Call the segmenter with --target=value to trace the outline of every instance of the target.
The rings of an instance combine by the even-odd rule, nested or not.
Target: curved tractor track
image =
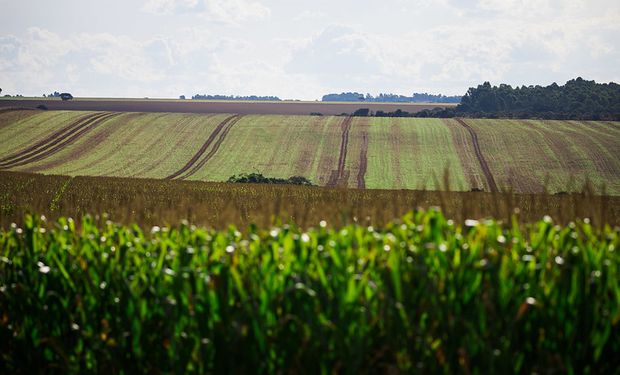
[[[499,190],[488,165],[481,151],[477,135],[474,129],[469,125],[461,118],[455,118],[456,121],[468,131],[472,139],[472,143],[478,160],[488,185],[491,192],[498,192]]]
[[[234,115],[227,118],[219,124],[217,126],[205,142],[191,159],[180,169],[165,179],[186,178],[193,175],[205,165],[216,153],[233,126],[243,117],[239,115]],[[202,157],[209,148],[213,144],[212,148],[202,159]]]
[[[119,114],[106,112],[107,113],[96,113],[85,116],[66,127],[54,133],[43,140],[17,153],[4,158],[0,162],[0,169],[7,169],[32,163],[48,157],[58,152],[67,146],[73,143],[90,131],[97,127],[105,121]]]
[[[341,125],[342,130],[340,150],[337,170],[333,170],[329,180],[327,186],[333,187],[340,186],[346,186],[350,172],[345,170],[347,151],[348,146],[349,134],[351,128],[352,120],[352,116],[347,116]]]
[[[85,121],[90,119],[96,116],[100,116],[100,113],[94,113],[82,117],[74,121],[70,124],[48,136],[42,140],[32,145],[25,149],[11,155],[1,158],[0,159],[0,165],[10,162],[18,158],[33,152],[40,148],[57,139],[61,137],[66,133],[70,131],[76,127],[81,125]]]

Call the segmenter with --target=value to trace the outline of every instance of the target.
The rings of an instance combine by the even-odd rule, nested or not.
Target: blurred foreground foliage
[[[620,310],[619,263],[620,230],[608,227],[594,228],[586,221],[557,226],[549,218],[531,225],[501,225],[494,221],[467,221],[460,227],[435,210],[411,213],[378,229],[355,224],[330,230],[323,222],[305,232],[287,225],[262,229],[253,226],[244,235],[233,227],[222,231],[207,231],[185,223],[173,228],[155,227],[147,234],[137,226],[123,226],[85,216],[80,224],[64,217],[53,223],[28,215],[22,228],[15,225],[0,233],[0,373],[365,373],[388,372],[425,373],[615,373],[620,365]]]

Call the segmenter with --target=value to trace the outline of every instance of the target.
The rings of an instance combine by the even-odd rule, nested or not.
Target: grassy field
[[[372,118],[368,127],[368,170],[365,184],[369,188],[402,189],[400,188],[440,190],[444,181],[443,174],[447,167],[449,171],[449,186],[454,190],[462,191],[471,189],[464,172],[448,126],[440,119],[380,118]]]
[[[499,184],[513,187],[518,191],[532,191],[542,189],[544,184],[551,191],[570,191],[583,184],[585,178],[589,178],[597,187],[605,183],[607,191],[617,195],[620,190],[620,160],[617,156],[620,145],[620,125],[602,122],[507,120],[502,132],[498,133],[496,120],[467,120],[478,134],[482,151],[487,155],[490,168]],[[531,168],[526,172],[518,166],[527,165]]]
[[[461,191],[476,189],[492,191],[494,185],[520,193],[563,192],[580,191],[587,179],[594,184],[598,192],[620,196],[620,159],[616,156],[620,145],[620,123],[563,121],[379,118],[328,116],[256,115],[152,113],[135,113],[59,111],[6,111],[0,114],[0,169],[6,170],[50,174],[158,178],[170,177],[206,181],[224,181],[234,174],[256,172],[273,177],[304,176],[317,184],[380,189],[437,189],[443,184],[446,167],[450,189]]]
[[[493,220],[458,225],[434,211],[414,213],[380,227],[355,224],[328,230],[322,225],[306,231],[291,225],[252,228],[245,235],[233,228],[221,231],[206,231],[185,223],[172,228],[154,227],[147,234],[134,226],[126,227],[85,218],[80,223],[68,218],[50,224],[28,215],[22,225],[0,231],[0,373],[101,373],[345,373],[364,374],[387,373],[570,373],[581,374],[616,373],[620,362],[620,305],[619,264],[620,230],[594,227],[581,221],[562,227],[548,219],[528,225],[500,225]]]

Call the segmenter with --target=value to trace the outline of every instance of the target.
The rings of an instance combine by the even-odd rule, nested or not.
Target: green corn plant
[[[64,217],[51,224],[35,216],[26,216],[23,227],[15,225],[0,233],[0,373],[365,373],[387,372],[424,373],[614,373],[620,364],[619,228],[593,227],[586,220],[559,227],[548,218],[530,225],[468,220],[460,227],[436,210],[413,212],[380,228],[354,224],[329,229],[325,224],[306,230],[287,225],[267,228],[252,226],[243,234],[234,227],[218,231],[197,228],[185,222],[173,228],[157,227],[145,233],[137,226],[124,226],[84,216],[79,224]]]

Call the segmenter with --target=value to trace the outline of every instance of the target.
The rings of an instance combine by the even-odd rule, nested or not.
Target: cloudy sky
[[[471,86],[487,81],[517,85],[561,83],[578,76],[604,82],[620,82],[620,2],[616,0],[327,0],[52,0],[0,0],[0,86],[5,94],[41,95],[55,90],[71,92],[77,96],[120,97],[177,97],[182,94],[276,95],[282,98],[316,99],[329,92],[356,91],[366,93],[391,92],[401,94],[423,92],[461,95]]]

